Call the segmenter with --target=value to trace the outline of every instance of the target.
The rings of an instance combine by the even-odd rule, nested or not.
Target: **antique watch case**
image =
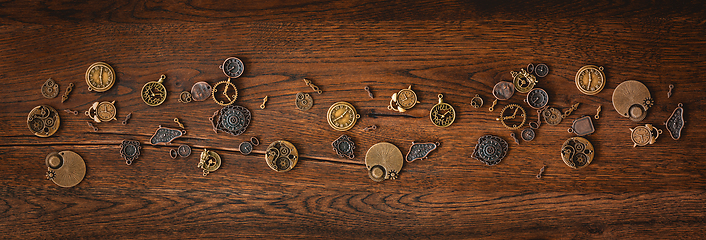
[[[448,127],[453,123],[455,119],[456,113],[453,107],[449,104],[443,102],[443,95],[438,93],[438,103],[431,108],[430,113],[430,119],[432,123],[436,126],[441,127]]]
[[[396,93],[391,96],[390,105],[389,103],[388,109],[400,112],[404,112],[409,109],[410,109],[420,102],[418,101],[416,93],[412,89],[411,84],[407,89],[403,89]]]
[[[27,123],[28,127],[33,134],[39,137],[48,137],[54,134],[58,129],[60,125],[60,118],[58,113],[55,109],[50,106],[46,105],[41,105],[32,109],[28,115],[27,119]]]
[[[96,62],[89,66],[86,72],[85,77],[86,82],[88,86],[88,91],[104,92],[110,89],[114,84],[116,80],[115,76],[115,72],[111,66],[106,63],[102,62]]]
[[[606,79],[603,71],[603,67],[599,67],[594,65],[586,65],[578,70],[575,79],[575,84],[579,91],[587,95],[594,95],[600,92],[604,87],[606,83]]]
[[[586,139],[582,137],[573,137],[566,140],[562,146],[561,155],[562,159],[566,165],[572,168],[576,169],[585,167],[591,163],[595,153],[592,144]]]
[[[85,115],[92,119],[98,123],[102,122],[106,122],[114,120],[117,120],[116,116],[117,114],[117,110],[114,104],[116,102],[114,101],[111,102],[106,101],[102,102],[96,102],[88,109],[90,110],[85,111]]]
[[[223,70],[223,72],[227,77],[232,78],[237,78],[241,76],[243,74],[244,70],[244,65],[242,61],[238,58],[234,57],[228,57],[219,68]]]
[[[144,85],[141,91],[141,95],[142,99],[147,105],[152,106],[157,106],[162,104],[166,100],[167,96],[167,91],[165,87],[162,83],[166,79],[166,75],[162,74],[158,81],[150,81]]]
[[[283,140],[278,140],[270,144],[266,150],[265,159],[268,166],[273,170],[279,172],[286,172],[294,168],[298,161],[299,157],[298,152],[295,146],[291,143],[287,141]]]
[[[327,119],[330,126],[334,129],[338,131],[345,131],[351,129],[355,125],[356,121],[360,116],[356,111],[356,109],[350,103],[346,102],[335,102],[329,109],[327,113]]]

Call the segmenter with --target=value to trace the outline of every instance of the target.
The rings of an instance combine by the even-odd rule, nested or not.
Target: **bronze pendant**
[[[115,72],[111,66],[106,63],[102,62],[97,62],[88,67],[86,72],[85,77],[86,82],[88,86],[88,91],[104,92],[110,89],[114,85],[115,81]]]
[[[45,81],[41,88],[41,92],[44,97],[49,99],[54,98],[58,95],[59,91],[59,86],[52,80],[54,79],[49,78],[49,79]]]
[[[557,125],[562,122],[563,117],[562,113],[557,109],[552,107],[543,110],[541,115],[542,115],[546,123],[550,125]]]
[[[229,105],[231,106],[226,106],[219,110],[215,112],[213,117],[209,118],[212,123],[213,128],[215,132],[221,131],[229,133],[233,135],[233,136],[237,136],[245,132],[251,121],[251,115],[250,111],[246,108],[241,106],[235,105]]]
[[[537,65],[534,68],[534,73],[539,77],[545,77],[548,75],[549,71],[549,69],[547,65],[542,63]],[[529,73],[531,73],[530,71]]]
[[[412,108],[418,103],[421,103],[417,99],[417,95],[411,88],[411,84],[407,89],[403,89],[396,93],[391,96],[390,102],[388,106],[388,110],[392,110],[400,112],[404,112]]]
[[[562,144],[561,156],[565,164],[570,167],[575,169],[582,168],[590,164],[595,154],[594,149],[591,143],[586,139],[582,137],[572,137],[565,141],[563,145]]]
[[[632,147],[641,146],[645,146],[649,144],[654,144],[659,136],[662,132],[662,130],[657,128],[650,124],[646,124],[645,126],[639,126],[631,129],[631,139],[635,145]]]
[[[408,162],[412,162],[416,160],[420,160],[426,158],[430,152],[434,151],[440,144],[439,142],[431,143],[418,143],[412,142],[412,145],[411,145],[407,155],[405,156],[405,160]]]
[[[577,119],[573,121],[571,128],[570,127],[567,131],[570,133],[574,133],[578,136],[584,136],[592,134],[595,130],[590,116],[584,116],[582,117]]]
[[[306,85],[310,87],[312,87],[310,88],[319,94],[322,94],[322,90],[320,90],[320,88],[312,83],[312,81],[305,78],[303,79]]]
[[[223,106],[227,106],[232,104],[236,101],[238,94],[237,88],[235,86],[231,81],[231,77],[230,79],[229,77],[227,81],[222,81],[217,83],[213,86],[211,95],[213,96],[213,100],[219,105]],[[228,101],[220,100],[216,97],[220,96],[216,94],[219,92],[219,87],[222,87],[223,90],[220,91],[221,95]],[[233,93],[234,94],[230,95],[229,96],[229,92],[231,88]]]
[[[27,119],[27,123],[28,127],[33,134],[39,137],[48,137],[54,134],[58,129],[60,125],[60,118],[58,113],[55,109],[50,106],[46,105],[41,105],[32,109],[28,115]]]
[[[438,103],[431,108],[430,113],[430,119],[432,123],[436,126],[441,127],[448,127],[454,122],[456,113],[453,107],[449,104],[443,102],[443,95],[438,93]]]
[[[548,99],[549,101],[548,95],[546,91],[540,88],[533,88],[527,95],[527,96],[524,101],[531,107],[535,109],[539,109],[544,108],[548,103]]]
[[[219,68],[223,70],[223,72],[227,77],[232,78],[237,78],[241,76],[243,74],[244,70],[244,65],[242,61],[238,58],[234,57],[228,57]]]
[[[345,131],[351,129],[355,124],[360,115],[356,113],[356,109],[350,103],[346,102],[336,102],[330,107],[327,113],[327,119],[330,126],[334,129],[338,131]]]
[[[192,151],[190,146],[183,144],[179,146],[177,150],[179,156],[184,157],[189,157]]]
[[[491,135],[486,135],[479,138],[473,152],[472,157],[484,163],[489,166],[493,166],[499,163],[507,154],[509,145],[505,140],[499,137]]]
[[[72,90],[74,85],[73,83],[69,83],[69,85],[66,89],[61,101],[63,103],[68,99],[69,95]]]
[[[612,102],[615,109],[621,116],[626,117],[636,122],[644,120],[646,116],[646,112],[654,103],[651,97],[649,90],[645,85],[638,81],[630,80],[620,83],[615,89],[612,96]]]
[[[350,159],[351,159],[355,158],[353,150],[355,149],[355,144],[350,137],[344,134],[337,139],[333,142],[332,141],[332,146],[334,150],[338,155],[340,157],[346,157]]]
[[[497,103],[498,100],[506,100],[510,98],[511,98],[515,91],[515,88],[513,84],[509,82],[505,81],[501,81],[494,85],[493,92],[492,92],[494,97],[496,98],[493,102],[489,109],[490,112],[494,111],[494,108]]]
[[[482,107],[483,103],[484,103],[482,98],[477,94],[472,98],[470,103],[474,108],[478,108]]]
[[[598,119],[600,118],[600,114],[602,107],[600,104],[596,110],[596,116],[595,114],[594,119]]]
[[[222,162],[220,157],[216,152],[205,149],[204,150],[200,156],[200,160],[197,166],[203,170],[203,176],[207,176],[208,174],[217,170],[220,168]]]
[[[521,93],[528,93],[538,82],[535,76],[532,75],[522,68],[521,71],[519,72],[510,71],[513,78],[513,85],[516,91],[520,92]],[[534,71],[537,71],[536,67]]]
[[[126,160],[126,164],[131,165],[135,159],[136,160],[139,157],[140,153],[141,146],[139,141],[129,140],[123,140],[121,144],[121,148],[120,153],[122,157]]]
[[[161,144],[165,145],[170,144],[173,140],[182,136],[186,134],[186,130],[181,130],[163,127],[160,125],[153,135],[150,139],[150,143],[153,145]]]
[[[271,169],[278,172],[286,172],[294,168],[298,161],[298,152],[294,145],[287,141],[283,140],[278,140],[270,144],[266,150],[265,158],[266,162]]]
[[[381,142],[372,146],[366,153],[365,161],[369,176],[374,182],[380,182],[386,179],[397,179],[404,162],[402,153],[395,145],[385,142]]]
[[[127,114],[125,118],[122,122],[122,125],[126,125],[131,117],[132,116],[132,112],[131,112]]]
[[[678,140],[680,138],[681,132],[685,124],[685,121],[683,115],[684,112],[682,103],[679,103],[678,106],[673,112],[666,122],[664,123],[670,135],[674,140]]]
[[[534,130],[530,127],[531,128],[525,128],[521,133],[521,138],[525,141],[531,141],[535,138],[536,134]]]
[[[72,151],[62,151],[58,153],[54,152],[48,154],[45,160],[47,167],[46,177],[60,187],[72,187],[78,184],[84,179],[86,171],[86,166],[84,161],[80,155]]]
[[[374,97],[374,96],[369,87],[370,86],[365,86],[364,89],[368,94],[371,99],[375,98]]]
[[[296,96],[295,103],[296,108],[300,110],[305,111],[309,110],[313,105],[313,100],[311,96],[307,93],[298,92]]]
[[[516,104],[510,104],[505,107],[501,110],[499,118],[496,118],[496,120],[500,121],[502,125],[506,127],[507,129],[514,130],[518,129],[523,126],[526,121],[527,117],[525,110],[520,106]],[[521,118],[521,122],[518,118],[518,112],[519,114],[519,118]],[[512,115],[509,114],[512,112]]]
[[[594,95],[600,92],[604,87],[606,83],[605,76],[603,72],[603,67],[600,67],[592,65],[586,65],[578,70],[575,79],[575,84],[579,91],[587,95]]]
[[[211,86],[208,83],[201,81],[194,84],[191,89],[191,97],[192,97],[194,101],[204,101],[210,97],[211,97],[213,90]]]
[[[88,109],[90,110],[85,111],[85,115],[92,119],[98,123],[102,122],[106,122],[114,120],[117,120],[116,116],[117,114],[117,110],[114,104],[116,102],[114,101],[111,102],[106,101],[102,102],[96,102]]]
[[[158,81],[150,81],[144,85],[141,91],[141,95],[142,99],[147,105],[152,107],[160,105],[166,100],[167,96],[167,91],[165,87],[162,83],[166,79],[166,75],[162,74]]]
[[[265,109],[266,105],[265,105],[268,100],[268,96],[267,95],[263,98],[263,102],[260,106],[261,109]]]

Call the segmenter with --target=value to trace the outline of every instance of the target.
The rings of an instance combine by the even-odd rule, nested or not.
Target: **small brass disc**
[[[329,109],[327,113],[327,119],[330,126],[334,129],[338,131],[345,131],[351,129],[355,124],[357,120],[360,116],[356,111],[353,105],[347,102],[335,102]]]
[[[151,81],[145,84],[142,89],[141,94],[142,99],[147,105],[152,106],[157,106],[163,104],[167,97],[167,91],[165,87],[162,83],[167,77],[163,74],[158,81]]]
[[[52,80],[54,79],[48,78],[50,79],[46,80],[44,84],[42,85],[41,92],[44,97],[49,99],[54,98],[59,95],[59,86]]]
[[[572,137],[565,141],[562,147],[561,152],[561,156],[565,164],[570,167],[575,169],[582,168],[590,164],[595,154],[594,149],[591,143],[586,139],[582,137]]]
[[[381,142],[372,146],[366,153],[365,161],[369,176],[374,181],[379,182],[386,179],[396,179],[403,166],[404,158],[400,150],[393,144],[386,142]]]
[[[305,111],[309,110],[313,105],[313,99],[310,94],[306,93],[299,92],[296,96],[295,103],[296,108],[300,110]]]
[[[541,114],[547,124],[552,125],[558,125],[563,120],[563,116],[561,112],[557,109],[552,107],[545,109],[541,112]]]
[[[453,107],[449,104],[443,102],[443,95],[439,93],[438,98],[438,103],[431,108],[430,113],[430,119],[432,123],[436,126],[441,127],[447,127],[451,125],[455,119],[455,111]]]
[[[54,134],[58,129],[60,125],[60,118],[58,113],[55,109],[50,106],[46,105],[41,105],[32,109],[28,115],[27,122],[29,128],[32,133],[39,137],[48,137]]]
[[[96,62],[89,66],[86,72],[85,77],[86,82],[88,86],[88,91],[104,92],[110,89],[114,84],[116,79],[115,76],[115,72],[111,66],[106,63],[102,62]]]
[[[270,144],[266,150],[265,159],[268,166],[273,170],[279,172],[286,172],[294,168],[298,161],[298,152],[295,146],[291,143],[287,141],[283,140],[278,140]]]
[[[86,166],[84,161],[80,155],[72,151],[62,151],[58,153],[54,152],[47,155],[46,159],[47,171],[47,177],[57,185],[63,187],[71,187],[75,186],[81,182],[85,176],[86,172]]]
[[[648,88],[641,82],[633,80],[629,80],[621,83],[615,89],[612,96],[612,102],[615,109],[621,116],[626,117],[636,122],[643,120],[646,116],[646,111],[654,104]]]
[[[606,83],[605,76],[603,72],[603,67],[599,67],[594,65],[586,65],[578,70],[575,79],[575,84],[579,91],[587,95],[594,95],[600,92],[604,87]]]

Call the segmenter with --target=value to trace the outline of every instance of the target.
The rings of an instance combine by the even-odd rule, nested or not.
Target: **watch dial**
[[[113,75],[111,70],[104,66],[96,66],[91,69],[89,73],[89,77],[90,81],[95,88],[99,89],[107,87],[111,84],[113,80]]]
[[[234,78],[241,76],[244,70],[244,66],[242,61],[241,60],[237,58],[232,57],[225,60],[225,61],[222,66],[224,73],[225,74],[229,77]]]
[[[431,117],[431,121],[436,125],[442,127],[446,127],[452,124],[455,119],[455,112],[452,106],[445,103],[441,103],[434,106],[430,113]]]
[[[592,68],[588,68],[590,69],[586,69],[579,74],[579,86],[585,90],[590,92],[597,91],[602,87],[604,81],[602,73],[600,73],[598,69]]]
[[[416,103],[417,102],[417,98],[416,94],[412,91],[408,89],[402,89],[398,94],[397,101],[400,106],[405,109],[409,109],[413,107]]]

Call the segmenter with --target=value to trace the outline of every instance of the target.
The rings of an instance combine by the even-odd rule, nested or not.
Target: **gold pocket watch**
[[[646,124],[645,126],[639,126],[631,129],[631,139],[635,145],[632,147],[641,146],[645,146],[649,144],[654,144],[659,136],[663,131],[657,128],[650,124]]]
[[[158,81],[151,81],[145,84],[142,89],[141,94],[142,99],[147,105],[152,106],[156,106],[160,105],[165,101],[167,96],[167,92],[165,86],[162,84],[166,77],[163,73]]]
[[[90,110],[85,111],[85,115],[92,119],[98,123],[102,122],[106,122],[114,120],[117,120],[116,116],[117,112],[116,108],[114,105],[115,101],[111,102],[106,101],[102,102],[96,102],[88,109]]]
[[[455,111],[453,107],[449,104],[443,102],[443,94],[438,94],[438,103],[431,108],[430,113],[430,119],[433,124],[439,127],[448,127],[454,122],[455,118]]]
[[[605,76],[603,72],[603,67],[599,67],[594,65],[587,65],[579,69],[575,77],[575,84],[579,91],[587,95],[594,95],[600,92],[604,88],[606,81]]]
[[[345,131],[351,129],[355,125],[356,121],[360,116],[356,111],[356,109],[350,103],[346,102],[337,102],[332,105],[329,109],[327,113],[327,119],[330,126],[334,129],[340,131]]]
[[[404,112],[410,109],[415,106],[419,102],[416,94],[411,88],[411,84],[407,89],[403,89],[396,93],[391,96],[390,105],[389,103],[388,109],[400,112]]]
[[[97,62],[91,65],[90,65],[86,72],[85,77],[86,82],[88,86],[88,91],[104,92],[110,89],[114,85],[115,81],[115,73],[112,67],[106,63],[102,62]]]

